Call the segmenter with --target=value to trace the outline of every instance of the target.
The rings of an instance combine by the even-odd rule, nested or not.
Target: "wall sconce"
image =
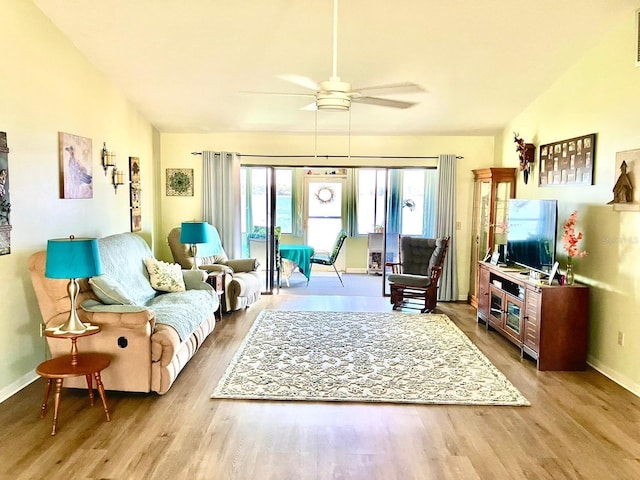
[[[116,153],[108,151],[106,147],[106,142],[103,142],[102,157],[102,165],[106,176],[108,168],[116,166]]]
[[[123,177],[123,172],[122,170],[118,170],[114,164],[114,167],[112,171],[112,183],[114,187],[114,192],[117,193],[117,187],[124,184]]]

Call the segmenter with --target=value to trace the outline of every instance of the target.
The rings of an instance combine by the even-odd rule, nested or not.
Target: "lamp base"
[[[197,270],[199,269],[197,265],[197,246],[196,244],[192,244],[191,247],[191,249],[193,257],[193,262],[191,270]]]
[[[68,293],[71,301],[71,305],[69,317],[65,323],[58,327],[57,331],[68,333],[83,333],[87,331],[87,326],[81,322],[77,314],[76,307],[76,301],[80,288],[77,279],[70,279],[68,286]]]
[[[58,332],[79,334],[83,333],[87,331],[87,327],[79,318],[74,308],[71,313],[70,316],[65,323],[56,328]]]

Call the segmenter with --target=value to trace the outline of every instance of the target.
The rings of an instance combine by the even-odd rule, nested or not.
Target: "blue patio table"
[[[298,244],[280,244],[280,253],[282,258],[288,260],[297,265],[301,273],[309,280],[311,272],[310,260],[314,252],[314,248],[308,245]],[[285,273],[285,277],[288,285],[288,277]]]

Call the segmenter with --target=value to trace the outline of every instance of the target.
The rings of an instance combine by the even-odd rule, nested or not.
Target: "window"
[[[275,173],[276,189],[276,221],[275,226],[281,227],[281,233],[292,233],[292,181],[293,174],[292,169],[276,169]]]
[[[392,169],[379,169],[358,169],[358,234],[365,234],[382,231],[386,227],[387,232],[397,232],[403,235],[430,236],[435,236],[436,170],[420,168]],[[386,222],[385,219],[385,189],[387,195]]]
[[[241,167],[241,206],[242,224],[245,232],[251,232],[256,227],[267,227],[267,190],[268,186],[267,177],[267,169],[260,167]],[[292,169],[275,169],[276,195],[276,221],[275,226],[280,226],[283,233],[291,233],[292,229]]]
[[[358,234],[366,234],[381,230],[385,224],[384,219],[385,210],[384,205],[385,195],[386,169],[359,169],[358,172]]]
[[[401,231],[402,235],[409,235],[422,236],[424,224],[425,188],[425,170],[411,170],[402,171],[401,220]]]
[[[384,168],[359,168],[357,172],[357,224],[358,234],[364,235],[385,230],[406,235],[427,236],[431,237],[435,235],[436,170],[423,168],[388,169]],[[260,166],[252,167],[241,167],[242,217],[243,233],[248,234],[254,231],[254,227],[265,227],[267,223],[267,209],[268,169]],[[302,192],[294,192],[294,168],[275,168],[276,211],[275,226],[281,227],[282,233],[293,233],[294,201],[302,201]]]

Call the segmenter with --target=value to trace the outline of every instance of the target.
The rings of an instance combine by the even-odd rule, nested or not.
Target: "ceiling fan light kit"
[[[321,82],[320,89],[316,95],[316,105],[318,110],[330,110],[345,111],[349,110],[351,103],[351,96],[348,92],[350,91],[351,87],[350,83],[341,81],[338,77],[331,77],[330,81]]]
[[[411,82],[405,82],[361,88],[352,90],[351,83],[342,81],[337,74],[337,36],[338,0],[334,0],[333,33],[333,73],[329,80],[318,83],[306,77],[299,75],[280,75],[279,78],[310,90],[314,92],[309,94],[291,93],[278,93],[282,95],[310,96],[315,98],[315,102],[302,108],[302,110],[320,110],[349,111],[352,102],[392,108],[403,109],[413,106],[417,103],[370,96],[364,93],[388,95],[395,94],[420,93],[425,92],[422,87]],[[268,94],[270,92],[262,92]]]

